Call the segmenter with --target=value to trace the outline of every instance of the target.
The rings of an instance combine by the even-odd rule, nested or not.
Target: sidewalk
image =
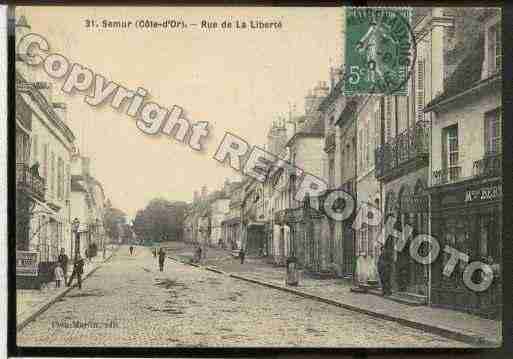
[[[68,292],[73,287],[67,287],[61,284],[61,288],[55,288],[55,282],[49,282],[46,287],[40,290],[16,289],[17,316],[17,330],[21,329],[52,304]],[[84,268],[84,272],[81,279],[84,280],[103,264],[103,263],[111,258],[118,248],[116,248],[112,251],[106,251],[106,257],[104,261],[103,257],[103,253],[99,253],[90,263],[86,261]],[[68,276],[71,275],[72,269],[71,265],[68,270]]]
[[[242,266],[239,261],[226,252],[224,256],[221,254],[222,250],[210,249],[211,255],[202,264],[203,268],[240,279],[286,291],[299,295],[367,314],[376,317],[399,322],[405,325],[432,332],[454,339],[475,344],[487,346],[501,346],[502,322],[481,318],[477,316],[451,310],[425,306],[412,306],[400,303],[372,294],[355,293],[350,291],[351,284],[341,279],[329,279],[323,280],[315,279],[305,276],[300,276],[300,284],[296,287],[289,287],[285,285],[285,277],[286,273],[284,267],[276,267],[256,258],[247,258]],[[177,259],[184,262],[185,253],[180,253]]]

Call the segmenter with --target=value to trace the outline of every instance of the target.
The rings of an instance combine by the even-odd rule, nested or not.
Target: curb
[[[31,322],[36,319],[36,317],[43,313],[45,311],[53,304],[64,296],[72,289],[76,287],[76,283],[75,285],[66,288],[61,292],[56,294],[38,308],[26,318],[16,325],[16,329],[17,333]],[[110,253],[112,254],[97,266],[83,276],[82,281],[84,281],[98,269],[106,262],[110,260],[117,251]]]
[[[442,336],[446,338],[484,347],[500,347],[502,343],[489,340],[481,336],[462,333],[450,328],[446,328],[429,324],[422,323],[376,311],[369,310],[317,295],[310,294],[299,290],[256,279],[251,278],[232,273],[228,273],[213,267],[199,265],[191,263],[187,263],[177,260],[175,261],[186,264],[241,280],[294,294],[298,296],[322,302],[356,312],[368,315],[372,317],[395,322],[408,327],[421,330]]]

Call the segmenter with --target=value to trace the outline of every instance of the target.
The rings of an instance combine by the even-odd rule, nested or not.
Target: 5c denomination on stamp
[[[346,79],[344,87],[344,94],[348,96],[364,94],[401,95],[407,95],[407,82],[414,66],[416,55],[416,49],[415,38],[410,25],[412,11],[408,8],[348,8],[346,14],[346,44],[345,49]]]

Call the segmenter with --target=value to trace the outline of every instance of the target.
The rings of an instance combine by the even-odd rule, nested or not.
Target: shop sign
[[[38,276],[38,252],[28,251],[16,251],[16,276]]]
[[[466,191],[465,202],[487,201],[494,200],[498,199],[502,197],[502,184],[497,184],[497,185],[478,188],[479,189],[470,189]]]

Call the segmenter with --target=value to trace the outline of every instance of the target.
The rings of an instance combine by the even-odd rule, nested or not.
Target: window
[[[38,136],[36,135],[34,135],[32,140],[33,154],[33,161],[34,163],[38,162]]]
[[[55,155],[52,151],[51,155],[50,170],[50,195],[53,197],[55,194],[54,189],[55,191]]]
[[[416,96],[416,104],[417,102],[416,111],[416,118],[418,122],[424,120],[424,115],[423,111],[425,103],[424,93],[425,79],[425,60],[419,58],[417,72]]]
[[[499,107],[498,109],[488,112],[485,115],[484,131],[485,141],[485,155],[491,154],[502,153],[501,129],[502,123],[501,109]]]
[[[497,72],[501,71],[502,59],[502,50],[501,29],[500,22],[495,25],[490,27],[488,34],[488,38],[489,72],[489,76]]]
[[[43,148],[43,176],[48,182],[48,161],[49,145],[47,144],[45,144]]]
[[[370,125],[371,119],[367,117],[367,121],[365,127],[365,141],[364,145],[365,147],[366,165],[367,170],[371,165],[371,157],[370,155],[372,144],[370,133]]]
[[[389,95],[386,99],[385,105],[386,109],[386,142],[390,142],[392,137],[392,133],[391,129],[392,125],[392,100],[390,96]]]
[[[70,174],[70,166],[71,165],[67,164],[66,169],[65,183],[66,187],[66,199],[69,199],[70,195],[70,185],[71,181]]]
[[[57,179],[57,196],[59,200],[62,200],[64,196],[64,164],[62,158],[59,157],[58,160],[57,174],[58,178]]]
[[[443,161],[444,167],[447,171],[448,179],[453,181],[459,177],[459,169],[458,165],[459,157],[458,134],[458,126],[452,126],[444,129],[444,147],[445,151]]]

